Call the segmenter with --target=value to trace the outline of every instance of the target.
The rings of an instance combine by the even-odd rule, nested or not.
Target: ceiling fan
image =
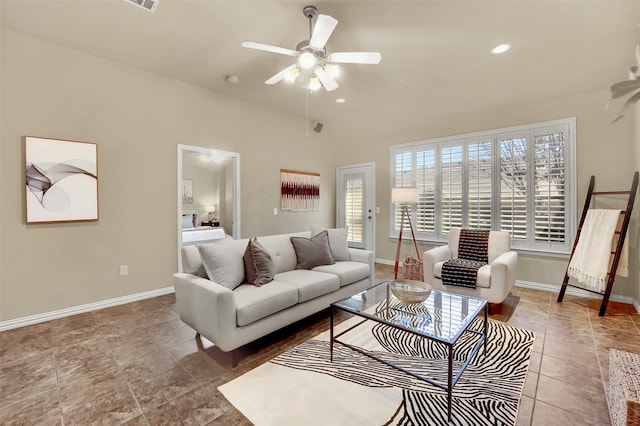
[[[347,63],[364,64],[379,64],[382,55],[378,52],[335,52],[330,54],[326,52],[325,45],[338,23],[336,19],[328,15],[318,14],[316,6],[308,5],[302,9],[309,22],[309,40],[300,41],[295,50],[249,41],[242,42],[243,47],[297,57],[297,62],[284,69],[264,82],[269,85],[275,84],[284,79],[293,83],[303,69],[312,72],[309,81],[309,90],[317,90],[322,86],[328,91],[332,91],[340,87],[335,79],[338,69],[337,64]],[[313,18],[318,16],[313,27]]]

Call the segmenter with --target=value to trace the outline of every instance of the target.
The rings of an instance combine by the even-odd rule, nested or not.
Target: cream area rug
[[[452,416],[451,422],[447,422],[447,396],[445,391],[339,344],[334,345],[334,362],[330,361],[329,331],[324,332],[230,382],[218,388],[232,404],[257,426],[312,425],[512,425],[516,422],[519,402],[526,377],[535,336],[532,332],[512,327],[500,322],[489,320],[486,356],[481,348],[471,361],[453,389]],[[447,384],[447,347],[368,320],[339,339],[348,343],[373,352],[378,356],[426,377]],[[454,352],[454,376],[476,341],[475,334],[465,333],[456,345]],[[362,319],[352,318],[338,325],[337,330],[344,330]],[[477,319],[470,327],[480,330],[483,322]]]

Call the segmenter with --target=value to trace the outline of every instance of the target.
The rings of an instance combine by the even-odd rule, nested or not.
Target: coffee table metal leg
[[[487,341],[488,335],[487,337],[488,329],[488,316],[489,306],[488,302],[485,306],[484,313],[484,338],[483,349],[485,357],[486,355],[486,349]]]
[[[449,345],[448,371],[448,384],[447,389],[448,407],[448,421],[451,421],[452,403],[452,381],[453,359],[453,345]]]
[[[333,360],[333,356],[334,336],[334,312],[335,308],[331,306],[330,311],[331,311],[330,318],[330,362],[334,361]]]

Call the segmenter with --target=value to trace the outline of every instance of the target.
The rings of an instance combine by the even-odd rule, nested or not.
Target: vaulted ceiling
[[[309,118],[330,125],[346,120],[405,125],[428,118],[435,120],[488,108],[500,108],[555,99],[608,88],[609,84],[626,78],[626,69],[634,63],[633,50],[639,34],[640,1],[454,1],[380,1],[317,1],[313,3],[321,13],[335,17],[340,22],[327,44],[327,51],[380,51],[383,59],[379,65],[343,65],[338,80],[340,87],[334,92],[319,91],[308,96]],[[264,85],[265,80],[292,63],[291,57],[242,48],[240,42],[250,40],[294,49],[297,43],[308,38],[308,23],[301,10],[310,1],[180,0],[161,0],[153,14],[123,0],[1,0],[2,27],[128,65],[304,117],[307,113],[307,93],[303,88],[282,82],[274,86]],[[500,43],[510,43],[513,49],[502,55],[491,55],[490,49]],[[238,75],[239,84],[225,82],[225,75]],[[347,99],[343,105],[335,102],[338,97]]]

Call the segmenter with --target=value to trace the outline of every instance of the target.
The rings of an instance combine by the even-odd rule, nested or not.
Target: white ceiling
[[[639,34],[640,1],[518,1],[438,1],[370,0],[366,1],[314,1],[320,12],[334,17],[340,22],[327,44],[327,51],[380,51],[383,59],[379,65],[342,65],[339,90],[329,93],[322,91],[309,95],[309,117],[330,126],[346,120],[363,125],[408,126],[425,119],[435,120],[489,108],[500,108],[554,99],[608,88],[612,83],[626,78],[626,69],[634,63],[633,50]],[[249,40],[290,48],[308,37],[308,23],[301,10],[310,0],[275,1],[161,0],[154,14],[120,0],[0,0],[3,27],[85,52],[304,117],[306,112],[306,94],[304,89],[283,83],[266,87],[265,80],[292,63],[291,57],[242,48],[240,42]],[[512,43],[512,50],[502,55],[491,55],[488,50],[502,42]],[[230,74],[239,76],[239,85],[225,83],[224,76]],[[334,103],[339,96],[348,101],[341,105]]]

